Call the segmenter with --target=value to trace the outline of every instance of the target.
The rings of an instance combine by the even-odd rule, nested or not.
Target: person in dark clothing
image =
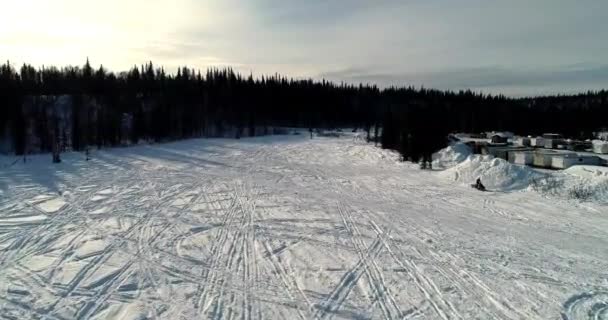
[[[477,189],[481,191],[485,191],[486,189],[484,185],[482,183],[480,178],[479,177],[476,181],[475,185],[473,186]]]

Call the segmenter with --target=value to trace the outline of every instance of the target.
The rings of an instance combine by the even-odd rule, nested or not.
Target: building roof
[[[503,138],[510,138],[514,136],[514,134],[510,132],[492,132],[488,135],[491,137],[493,137],[497,136]]]

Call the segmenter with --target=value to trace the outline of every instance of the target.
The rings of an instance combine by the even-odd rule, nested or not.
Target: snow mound
[[[441,169],[445,169],[450,168],[466,160],[472,153],[471,149],[468,145],[458,142],[460,143],[455,143],[439,151],[432,156],[433,160],[432,164],[433,168]]]
[[[37,206],[38,208],[46,213],[54,213],[62,209],[67,204],[63,199],[59,198],[55,198],[41,203]]]
[[[587,165],[577,165],[569,168],[563,171],[565,173],[583,178],[590,179],[608,179],[608,167],[593,166]]]
[[[574,166],[564,171],[565,175],[564,182],[560,185],[562,186],[561,190],[558,189],[562,196],[582,201],[602,203],[608,203],[608,168],[596,166]]]
[[[593,202],[603,204],[608,203],[608,168],[603,167],[582,165],[580,166],[574,166],[561,172],[552,174],[540,179],[536,180],[531,184],[530,189],[551,196],[562,199],[567,199],[585,202]]]
[[[493,191],[506,191],[527,188],[532,180],[540,175],[531,168],[514,165],[502,159],[496,158],[490,156],[470,155],[466,160],[455,166],[439,173],[439,175],[447,179],[464,184],[473,184],[479,177],[487,189]]]
[[[355,159],[354,161],[365,164],[370,164],[393,163],[399,161],[399,154],[392,150],[377,148],[370,145],[353,145],[345,149],[344,152],[349,155],[348,161],[352,161]]]
[[[597,145],[608,145],[608,141],[596,139],[594,140],[592,140],[592,144]]]

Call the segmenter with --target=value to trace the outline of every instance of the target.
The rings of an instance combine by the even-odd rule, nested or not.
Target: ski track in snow
[[[544,197],[534,192],[482,193],[447,182],[432,172],[418,170],[414,165],[399,162],[393,153],[373,147],[356,138],[321,138],[309,140],[306,135],[235,140],[211,139],[99,151],[87,163],[77,154],[65,154],[63,164],[51,165],[48,156],[32,156],[27,164],[18,163],[0,173],[0,317],[10,319],[103,319],[108,318],[219,319],[608,319],[608,207],[599,203],[582,204]]]

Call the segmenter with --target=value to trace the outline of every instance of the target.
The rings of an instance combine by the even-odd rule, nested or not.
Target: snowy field
[[[87,163],[81,154],[63,154],[63,163],[53,166],[47,154],[7,167],[15,158],[0,157],[0,319],[87,319],[91,318],[150,319],[498,319],[608,319],[608,204],[600,201],[579,202],[521,187],[482,193],[468,187],[462,173],[421,171],[413,164],[399,163],[396,155],[348,137],[309,139],[305,135],[234,140],[208,139],[94,152]],[[504,165],[495,161],[490,168]],[[512,172],[528,177],[518,169]]]

